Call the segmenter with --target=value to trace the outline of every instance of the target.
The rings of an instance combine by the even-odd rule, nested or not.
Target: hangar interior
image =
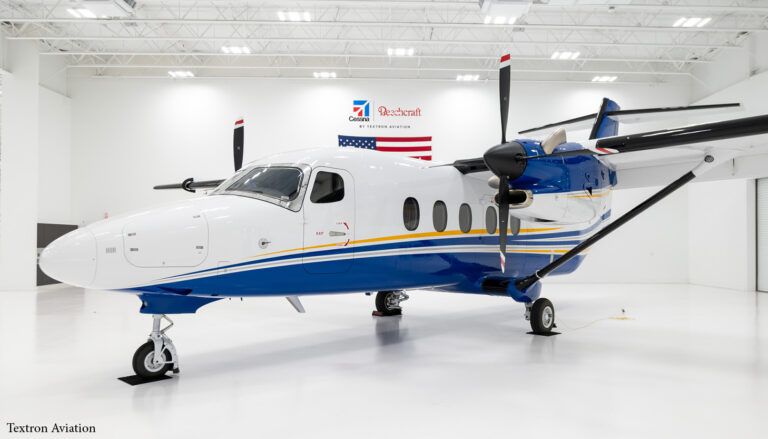
[[[715,115],[671,116],[619,126],[620,135],[768,113],[768,2],[743,0],[546,0],[363,0],[200,0],[1,0],[0,13],[0,415],[6,423],[49,425],[54,421],[96,426],[98,435],[200,436],[204,433],[255,434],[270,437],[342,436],[391,437],[393,427],[410,435],[458,437],[547,431],[569,437],[766,437],[768,429],[761,407],[767,407],[768,261],[768,153],[733,159],[716,174],[681,188],[593,247],[576,273],[542,280],[547,296],[558,300],[558,336],[528,336],[522,307],[506,298],[413,291],[401,317],[372,318],[373,298],[362,294],[302,297],[307,314],[297,314],[281,297],[222,300],[193,314],[174,317],[184,372],[171,380],[131,387],[114,379],[130,373],[129,357],[151,326],[133,295],[72,287],[45,278],[36,264],[40,250],[63,233],[125,212],[202,195],[152,189],[158,184],[232,176],[232,123],[246,121],[245,163],[276,153],[312,147],[338,148],[341,136],[429,136],[433,163],[479,157],[499,140],[499,55],[511,53],[509,133],[596,112],[605,96],[627,109],[741,103],[741,109]],[[613,216],[625,214],[672,180],[651,166],[637,170],[613,191]],[[365,125],[354,119],[356,101],[368,101],[379,122]],[[567,131],[570,141],[587,140],[587,131]],[[406,110],[403,116],[387,117],[389,111]],[[402,205],[378,207],[400,211]]]

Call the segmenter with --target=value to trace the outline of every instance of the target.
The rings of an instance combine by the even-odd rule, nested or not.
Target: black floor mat
[[[154,378],[146,378],[136,375],[131,376],[121,377],[117,379],[122,381],[132,386],[143,384],[170,379],[173,377],[166,375],[162,375],[158,377]]]

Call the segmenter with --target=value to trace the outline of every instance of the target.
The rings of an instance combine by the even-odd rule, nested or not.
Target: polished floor
[[[179,316],[170,334],[180,352],[182,374],[170,380],[132,387],[115,378],[132,374],[129,360],[150,329],[150,318],[139,314],[135,296],[62,287],[45,288],[37,292],[0,292],[0,437],[12,437],[5,423],[50,425],[54,422],[95,426],[97,434],[86,437],[415,438],[555,437],[560,438],[768,438],[768,295],[682,285],[574,285],[546,284],[546,295],[556,304],[560,335],[549,337],[527,335],[522,306],[503,298],[412,291],[403,317],[371,318],[372,297],[358,295],[303,298],[307,314],[300,315],[282,298],[221,301],[205,307],[196,315]]]

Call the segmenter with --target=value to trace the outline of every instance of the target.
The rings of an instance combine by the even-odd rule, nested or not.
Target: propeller
[[[234,164],[235,172],[239,171],[242,167],[244,148],[244,119],[240,118],[235,122],[235,126],[233,136],[233,148]]]
[[[211,189],[220,185],[224,180],[218,180],[196,181],[192,178],[188,178],[179,184],[167,184],[154,186],[154,190],[182,189],[188,192],[195,193],[197,189]],[[235,172],[239,171],[242,167],[244,148],[244,129],[245,125],[243,117],[235,121],[233,136],[233,151]]]
[[[510,191],[509,182],[522,175],[526,166],[526,152],[522,145],[516,142],[506,142],[506,132],[509,108],[510,84],[510,54],[501,57],[500,63],[499,86],[501,122],[501,143],[487,150],[482,158],[490,171],[499,178],[498,194],[496,195],[495,200],[499,207],[499,250],[501,271],[505,273],[506,261],[506,254],[510,201]]]

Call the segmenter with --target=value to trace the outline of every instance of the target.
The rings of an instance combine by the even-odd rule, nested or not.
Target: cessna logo
[[[370,122],[370,100],[353,100],[353,109],[352,114],[349,118],[349,121],[354,122]]]

